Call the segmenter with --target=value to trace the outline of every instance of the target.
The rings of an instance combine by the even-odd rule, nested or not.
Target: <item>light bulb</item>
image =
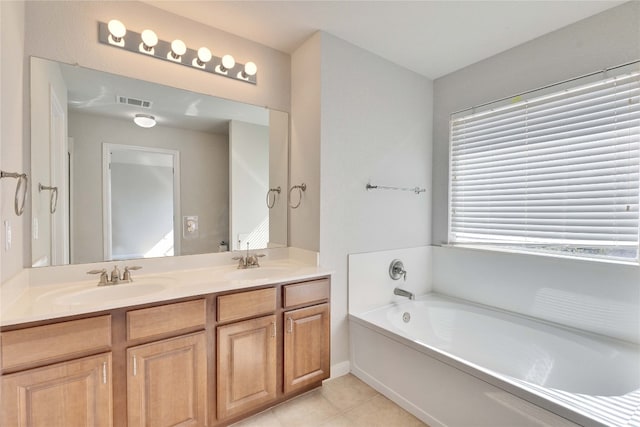
[[[153,47],[157,45],[158,41],[157,35],[156,35],[154,31],[147,29],[141,33],[141,37],[143,45],[143,47],[146,51],[150,51]]]
[[[254,76],[257,72],[257,67],[255,63],[253,62],[247,62],[244,67],[244,69],[243,73],[245,77],[252,76]]]
[[[208,62],[212,59],[212,54],[210,50],[206,47],[202,47],[198,49],[197,54],[199,65],[203,65]]]
[[[171,55],[175,60],[179,60],[181,56],[185,54],[186,52],[186,47],[185,43],[180,40],[176,39],[171,44],[171,51],[172,49]]]
[[[125,36],[126,32],[126,28],[122,22],[115,19],[111,19],[108,24],[108,29],[111,35],[114,39],[114,41],[119,42],[121,38]]]
[[[222,64],[223,70],[221,71],[227,71],[225,70],[232,69],[235,65],[235,61],[232,55],[224,55],[222,58]]]
[[[134,119],[135,124],[141,127],[146,128],[150,128],[155,126],[156,125],[156,121],[154,116],[149,115],[145,114],[135,114]]]
[[[121,47],[125,47],[125,41],[123,38],[126,33],[126,28],[122,22],[118,20],[114,19],[108,22],[107,27],[110,34],[108,36],[108,43],[117,46]]]

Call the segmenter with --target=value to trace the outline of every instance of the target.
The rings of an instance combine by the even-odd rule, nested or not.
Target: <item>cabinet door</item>
[[[257,407],[276,398],[276,374],[277,370],[276,341],[276,315],[272,315],[223,326],[217,328],[217,398],[218,420],[237,415]]]
[[[284,313],[285,322],[284,347],[284,392],[289,393],[329,377],[330,355],[330,313],[328,303],[291,311]]]
[[[144,426],[162,427],[167,426],[206,426],[206,393],[207,381],[205,332],[196,333],[127,349],[127,414],[129,427]]]
[[[2,376],[1,381],[2,387],[1,391],[2,395],[0,425],[5,426],[25,427],[112,426],[112,394],[111,371],[111,353],[107,353]]]

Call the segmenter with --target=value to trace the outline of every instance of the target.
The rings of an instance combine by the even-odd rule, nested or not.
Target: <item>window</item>
[[[467,112],[452,118],[450,143],[449,240],[452,244],[481,245],[519,250],[634,261],[638,261],[640,170],[640,80],[636,65],[635,72],[582,85],[543,95],[482,111]]]

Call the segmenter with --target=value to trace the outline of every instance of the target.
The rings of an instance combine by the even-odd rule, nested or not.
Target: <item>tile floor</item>
[[[354,376],[350,374],[325,382],[322,387],[291,400],[236,424],[232,427],[412,427],[426,426],[425,424],[367,385]]]

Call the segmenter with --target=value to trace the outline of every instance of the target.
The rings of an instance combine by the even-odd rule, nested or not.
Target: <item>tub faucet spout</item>
[[[396,295],[406,297],[410,299],[410,300],[414,300],[416,298],[415,297],[414,293],[407,291],[398,287],[397,286],[394,290],[394,295]]]

